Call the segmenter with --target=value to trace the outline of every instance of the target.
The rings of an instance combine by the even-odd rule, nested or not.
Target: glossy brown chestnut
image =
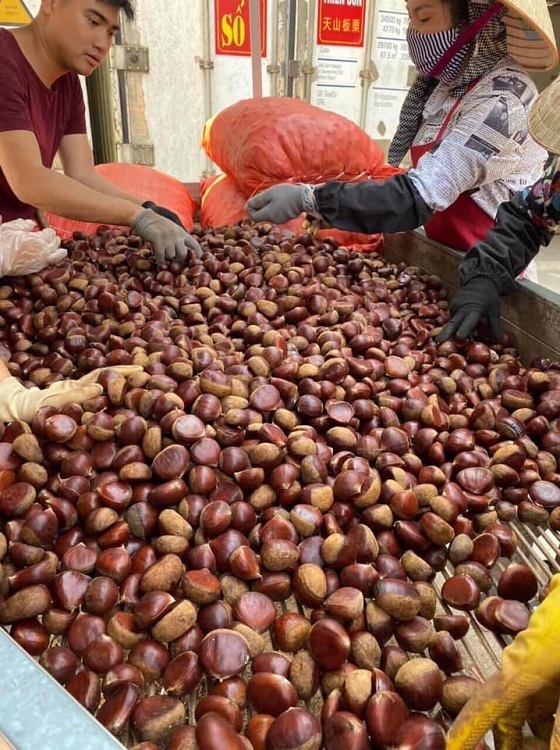
[[[338,711],[328,718],[324,725],[323,734],[323,739],[325,750],[368,750],[369,744],[367,730],[364,722],[350,712],[342,711]]]
[[[61,684],[66,685],[76,672],[78,663],[76,655],[68,648],[63,646],[53,646],[43,651],[38,662]]]
[[[493,614],[498,632],[515,635],[528,627],[529,620],[529,611],[525,605],[518,601],[512,600],[501,600],[497,604]]]
[[[252,675],[247,686],[247,699],[255,712],[278,716],[290,707],[296,706],[298,702],[298,697],[294,687],[285,677],[271,673],[261,672]]]
[[[480,598],[480,591],[476,583],[470,576],[465,574],[453,576],[445,581],[442,587],[441,592],[442,599],[450,606],[456,609],[467,611],[475,609],[478,605]]]
[[[437,665],[429,659],[419,657],[408,661],[401,666],[395,677],[395,688],[409,707],[419,711],[427,711],[433,708],[440,698],[443,684],[442,674]]]
[[[266,750],[317,750],[321,747],[322,737],[321,727],[318,721],[311,713],[300,707],[291,707],[277,717],[266,733]]]
[[[199,657],[202,667],[214,677],[220,679],[224,679],[239,674],[245,666],[249,658],[249,648],[247,642],[243,636],[233,630],[221,629],[216,629],[207,634],[201,642]]]
[[[409,620],[418,614],[421,604],[420,596],[412,584],[406,581],[402,581],[397,579],[385,578],[378,581],[374,587],[374,594],[377,604],[381,607],[389,614],[396,619],[403,621]]]
[[[444,750],[446,746],[445,734],[442,728],[431,719],[420,714],[413,715],[402,725],[397,737],[396,746],[405,750]]]
[[[368,701],[365,714],[365,722],[371,739],[375,746],[381,747],[394,745],[401,726],[407,719],[409,715],[409,711],[401,697],[396,692],[389,690],[382,690],[374,693]]]
[[[314,624],[309,634],[309,649],[316,660],[323,669],[330,670],[334,670],[340,667],[347,658],[350,652],[351,644],[350,637],[341,624],[335,620],[328,618],[324,618]]]
[[[514,599],[521,602],[528,602],[537,594],[538,588],[538,582],[536,577],[532,570],[526,565],[513,563],[503,570],[498,581],[497,590],[498,596],[507,599]]]

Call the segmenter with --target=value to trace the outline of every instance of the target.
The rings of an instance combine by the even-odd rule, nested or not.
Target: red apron
[[[462,193],[454,203],[445,210],[436,212],[424,228],[428,237],[444,245],[460,250],[467,251],[474,244],[480,240],[484,239],[487,233],[495,224],[495,220],[478,206],[467,193]],[[419,146],[412,146],[410,150],[413,167],[416,167],[418,162],[422,155],[434,147],[439,140],[459,103],[458,100],[448,114],[443,123],[435,141]]]

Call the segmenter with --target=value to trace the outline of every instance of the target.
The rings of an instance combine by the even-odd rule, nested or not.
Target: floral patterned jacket
[[[487,277],[495,282],[501,295],[512,294],[515,290],[515,279],[537,254],[542,246],[548,245],[553,235],[553,231],[560,223],[560,155],[551,155],[546,163],[543,173],[536,183],[513,196],[510,201],[501,205],[498,211],[494,228],[489,232],[484,241],[478,243],[469,250],[460,266],[461,281],[463,285],[475,277]]]

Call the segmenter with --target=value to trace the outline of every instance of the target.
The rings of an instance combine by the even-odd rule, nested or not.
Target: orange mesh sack
[[[248,196],[282,182],[302,182],[317,184],[333,179],[350,181],[368,178],[383,179],[395,171],[384,164],[384,152],[363,130],[345,117],[290,97],[243,100],[225,109],[206,122],[203,133],[202,145],[207,155],[226,173],[234,178]]]
[[[178,179],[147,166],[121,163],[97,164],[96,171],[123,191],[144,201],[149,200],[174,212],[178,215],[186,229],[191,229],[193,225],[193,215],[196,208],[196,203],[186,188]],[[58,236],[64,239],[71,238],[74,231],[95,234],[100,223],[80,222],[45,212],[45,217]]]
[[[201,203],[200,222],[203,227],[218,227],[226,225],[233,225],[248,216],[245,206],[247,198],[235,180],[228,175],[220,174],[208,178],[201,183]]]

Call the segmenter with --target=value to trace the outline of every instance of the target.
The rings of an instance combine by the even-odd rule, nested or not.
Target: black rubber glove
[[[164,207],[158,205],[151,201],[147,201],[142,204],[142,208],[150,209],[156,213],[168,219],[176,224],[182,228],[185,229],[178,215],[174,212]]]
[[[484,277],[474,277],[462,287],[452,300],[450,306],[451,318],[449,322],[435,338],[436,343],[441,343],[454,336],[461,339],[468,338],[473,332],[479,322],[483,318],[487,318],[490,335],[494,341],[499,341],[501,337],[500,316],[500,298],[498,287],[491,279]]]

